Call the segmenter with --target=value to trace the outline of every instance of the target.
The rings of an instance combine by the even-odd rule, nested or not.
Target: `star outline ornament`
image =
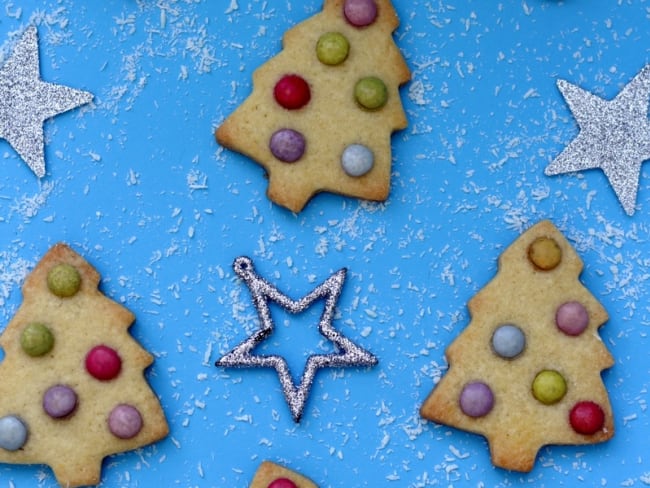
[[[45,134],[44,123],[55,116],[91,102],[94,97],[92,93],[41,80],[38,32],[36,25],[30,25],[15,44],[8,56],[0,67],[0,139],[4,139],[39,179],[45,176]]]
[[[348,269],[343,268],[333,274],[310,292],[298,300],[290,298],[273,285],[256,273],[252,260],[245,256],[239,256],[233,263],[233,269],[248,287],[259,318],[259,328],[240,344],[217,360],[215,365],[219,367],[258,367],[275,368],[293,419],[298,424],[301,419],[318,369],[329,367],[350,367],[373,366],[379,363],[375,355],[357,345],[334,328],[332,322]],[[319,333],[333,343],[339,352],[324,354],[311,354],[307,359],[300,382],[297,386],[291,375],[287,361],[280,355],[252,354],[253,349],[269,337],[275,329],[269,306],[269,301],[275,302],[282,308],[292,314],[299,314],[319,300],[324,300],[325,305],[318,324]]]
[[[635,210],[642,164],[650,158],[650,121],[648,117],[648,106],[650,102],[650,64],[647,64],[625,85],[613,99],[607,100],[565,80],[558,79],[557,86],[579,127],[579,133],[545,169],[545,175],[550,176],[598,168],[603,171],[626,214],[632,216]]]

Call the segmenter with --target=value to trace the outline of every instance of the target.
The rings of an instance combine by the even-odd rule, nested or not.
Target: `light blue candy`
[[[358,177],[362,176],[371,170],[374,164],[374,156],[371,150],[365,146],[360,144],[351,144],[344,149],[341,158],[341,163],[344,170],[349,176]]]
[[[506,324],[498,327],[495,331],[492,337],[492,347],[496,354],[505,359],[512,359],[519,355],[524,349],[526,341],[523,331],[517,326],[510,324]]]
[[[23,447],[27,439],[27,428],[23,422],[18,417],[11,415],[0,418],[0,448],[10,451],[15,451]]]

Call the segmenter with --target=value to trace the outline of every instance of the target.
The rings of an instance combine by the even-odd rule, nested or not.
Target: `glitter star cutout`
[[[93,99],[93,94],[61,85],[45,82],[40,79],[38,44],[38,35],[36,27],[30,26],[24,33],[0,70],[0,138],[5,139],[39,178],[45,176],[44,135],[43,125],[45,120],[89,102]]]
[[[646,65],[620,92],[613,100],[605,100],[564,80],[558,80],[557,85],[575,118],[580,128],[579,134],[545,170],[545,174],[549,176],[595,168],[601,168],[608,179],[626,213],[630,216],[634,214],[642,163],[650,158],[650,122],[648,118],[648,106],[650,99],[650,65]]]
[[[242,279],[249,289],[260,321],[260,329],[216,362],[218,367],[270,367],[276,370],[282,386],[283,392],[295,422],[300,422],[309,393],[318,369],[326,367],[338,367],[371,366],[377,364],[377,357],[358,346],[335,330],[332,325],[334,313],[346,276],[346,269],[339,270],[308,294],[298,300],[293,300],[282,293],[274,286],[256,274],[250,258],[243,256],[237,258],[233,264],[234,271]],[[318,326],[321,334],[335,344],[340,352],[328,354],[313,354],[308,357],[299,386],[294,385],[287,362],[283,357],[276,355],[252,355],[252,350],[266,339],[273,332],[274,326],[269,307],[269,301],[275,302],[288,312],[295,314],[305,311],[316,301],[322,299],[326,302]]]

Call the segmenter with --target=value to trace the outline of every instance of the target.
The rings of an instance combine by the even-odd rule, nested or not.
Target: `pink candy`
[[[561,305],[556,312],[556,324],[559,329],[566,334],[572,336],[578,336],[587,328],[589,321],[589,314],[583,305],[576,301],[570,301]]]
[[[346,0],[344,7],[344,14],[347,21],[352,25],[356,27],[362,27],[370,25],[375,21],[377,14],[377,6],[374,0]]]
[[[141,430],[143,423],[141,415],[135,407],[125,404],[119,404],[111,412],[108,419],[108,426],[112,434],[121,439],[129,439],[136,436]]]

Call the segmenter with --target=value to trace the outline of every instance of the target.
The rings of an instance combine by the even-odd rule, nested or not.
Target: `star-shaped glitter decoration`
[[[40,74],[37,30],[35,26],[29,26],[18,41],[9,57],[0,69],[0,138],[5,139],[39,178],[45,176],[44,135],[43,123],[49,118],[90,102],[94,98],[91,93],[56,84],[45,82],[40,79]]]
[[[317,370],[326,367],[337,367],[370,366],[377,364],[377,359],[374,355],[358,346],[333,328],[332,323],[336,306],[345,280],[346,269],[339,270],[308,294],[298,300],[291,299],[256,273],[250,258],[243,256],[237,258],[233,264],[234,271],[242,279],[249,289],[260,321],[260,328],[244,341],[216,362],[218,367],[270,367],[277,371],[285,397],[295,422],[300,422]],[[339,352],[327,354],[314,354],[309,356],[299,385],[295,385],[291,376],[287,362],[281,355],[257,355],[252,353],[253,349],[265,340],[275,330],[269,307],[269,301],[275,302],[288,312],[295,314],[305,311],[315,302],[321,299],[325,300],[325,306],[318,325],[321,334],[335,344]]]
[[[630,216],[634,214],[641,167],[642,163],[650,158],[650,122],[648,118],[648,106],[650,99],[650,65],[646,65],[620,92],[613,100],[606,100],[564,80],[558,80],[557,85],[581,129],[578,135],[545,170],[545,174],[549,176],[595,168],[601,168],[607,177],[626,213]]]

